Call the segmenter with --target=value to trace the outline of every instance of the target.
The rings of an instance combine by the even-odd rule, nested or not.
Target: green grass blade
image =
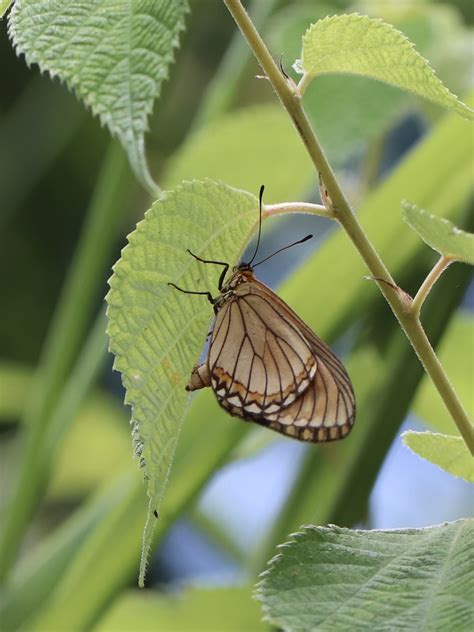
[[[35,548],[17,564],[13,572],[8,586],[4,591],[0,611],[3,629],[8,632],[18,630],[27,619],[39,608],[43,607],[56,587],[66,569],[91,533],[123,497],[124,491],[130,484],[130,478],[136,478],[136,473],[132,471],[128,474],[118,477],[110,484],[105,485],[96,493],[80,506],[72,516],[50,534]]]
[[[31,493],[31,469],[48,431],[50,420],[75,359],[92,311],[101,282],[100,270],[104,270],[118,234],[125,190],[129,184],[126,161],[120,148],[114,145],[109,152],[92,201],[85,227],[45,344],[33,391],[25,415],[25,443],[19,466],[18,476],[11,492],[9,509],[0,540],[0,578],[4,579],[15,558],[24,531],[39,499]]]
[[[130,591],[117,601],[93,629],[94,632],[117,632],[117,630],[140,630],[140,632],[153,632],[157,630],[166,630],[166,632],[196,632],[198,626],[200,630],[208,632],[265,632],[270,630],[268,624],[261,621],[260,608],[252,597],[252,590],[247,586],[231,587],[189,587],[179,594],[165,595],[156,591],[149,595]]]

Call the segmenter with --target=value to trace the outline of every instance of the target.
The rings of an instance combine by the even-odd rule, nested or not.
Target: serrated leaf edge
[[[414,43],[401,31],[392,25],[379,18],[372,18],[366,15],[355,12],[350,14],[344,14],[327,16],[311,24],[305,32],[302,38],[302,44],[304,48],[305,37],[309,37],[313,28],[320,24],[327,22],[337,22],[344,18],[356,18],[365,21],[368,25],[380,28],[384,28],[388,27],[392,33],[400,36],[404,43],[408,44],[409,48],[415,53],[415,58],[418,65],[426,64],[426,69],[431,72],[432,76],[439,84],[439,88],[450,98],[454,99],[452,109],[456,106],[463,112],[458,111],[458,114],[469,120],[474,120],[474,110],[467,105],[456,95],[449,90],[438,76],[428,60],[418,52]],[[342,71],[338,73],[335,71],[329,71],[318,73],[313,73],[304,69],[303,62],[303,53],[300,59],[295,60],[296,69],[294,65],[295,72],[300,72],[300,68],[307,75],[313,79],[319,75],[330,74],[351,74],[357,76],[362,76],[394,86],[398,89],[410,92],[419,98],[423,98],[436,104],[441,107],[444,107],[439,102],[417,92],[410,88],[386,81],[367,73],[349,72]]]
[[[172,39],[169,51],[162,56],[164,66],[157,91],[151,102],[146,102],[144,110],[144,125],[143,132],[138,139],[133,128],[127,128],[123,134],[114,126],[112,117],[106,112],[94,113],[93,104],[88,95],[79,95],[77,84],[69,83],[56,72],[33,59],[30,53],[20,50],[16,30],[13,23],[14,15],[18,10],[19,2],[13,2],[8,17],[8,23],[7,32],[13,48],[18,58],[24,57],[28,69],[33,65],[37,65],[41,75],[45,75],[65,86],[68,91],[72,93],[79,102],[83,103],[92,116],[99,120],[101,127],[106,127],[113,138],[118,139],[129,159],[130,165],[136,177],[150,194],[155,197],[162,191],[151,176],[145,154],[145,135],[149,130],[149,120],[153,110],[155,102],[160,96],[163,83],[169,79],[169,68],[175,60],[175,52],[179,45],[180,35],[185,28],[185,17],[190,11],[188,0],[183,0],[183,11],[182,20],[178,23],[176,31]],[[134,141],[131,147],[134,151],[129,151],[127,144],[127,137],[134,136]]]
[[[421,214],[419,215],[424,215],[435,221],[444,223],[450,230],[451,235],[460,235],[474,236],[473,233],[461,229],[448,219],[435,214],[407,200],[402,200],[401,204],[402,206],[402,217],[404,221],[420,238],[426,245],[439,254],[443,254],[426,241],[425,240],[411,222],[407,214],[411,210],[415,210]],[[452,259],[461,262],[469,263],[463,259],[459,259],[454,257],[449,257]]]

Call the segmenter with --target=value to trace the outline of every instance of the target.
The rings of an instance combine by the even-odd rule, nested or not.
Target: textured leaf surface
[[[347,161],[349,156],[369,142],[387,131],[412,105],[408,94],[391,86],[360,76],[350,76],[346,74],[321,76],[309,86],[304,95],[304,108],[317,133],[331,164],[336,166]],[[301,5],[298,3],[281,10],[271,25],[269,36],[272,51],[281,51],[284,60],[292,60],[301,54],[301,34],[310,23],[330,12],[330,7],[313,3]]]
[[[136,175],[149,190],[156,191],[156,187],[149,173],[145,158],[144,138],[154,100],[159,94],[162,82],[168,75],[168,68],[173,59],[173,50],[177,46],[179,33],[184,27],[184,16],[187,10],[187,0],[139,0],[133,3],[120,0],[83,0],[72,2],[63,2],[59,0],[18,0],[13,6],[9,19],[9,31],[18,53],[23,53],[28,64],[35,63],[53,77],[57,76],[70,87],[121,142],[128,154],[130,163]]]
[[[167,187],[174,186],[184,180],[192,178],[200,179],[206,177],[222,180],[234,186],[250,191],[258,191],[262,183],[266,185],[265,198],[266,203],[279,202],[295,199],[311,182],[314,171],[294,128],[282,108],[274,104],[266,104],[241,109],[212,122],[191,136],[183,146],[173,157],[164,178]]]
[[[403,202],[403,215],[404,219],[430,247],[441,254],[469,264],[474,265],[474,234],[462,230],[455,226],[451,221],[432,214],[408,202]]]
[[[210,181],[185,183],[173,191],[164,193],[147,213],[145,219],[129,237],[129,244],[122,252],[122,257],[115,266],[107,299],[108,305],[110,348],[116,356],[115,368],[121,371],[126,392],[126,402],[132,406],[135,444],[142,463],[147,481],[150,508],[145,536],[145,556],[150,543],[154,518],[149,515],[158,509],[173,457],[187,399],[185,387],[193,366],[197,362],[205,340],[213,310],[204,296],[184,295],[168,285],[168,281],[188,290],[209,290],[215,294],[220,268],[198,263],[186,251],[187,247],[201,257],[233,263],[238,257],[258,219],[258,201],[253,195]]]
[[[474,111],[462,102],[444,86],[426,60],[414,48],[412,43],[399,31],[383,21],[356,14],[326,17],[312,25],[303,36],[302,60],[295,66],[310,77],[331,73],[342,73],[355,74],[370,77],[412,92],[444,107],[453,109],[466,118],[474,119]]]
[[[464,479],[469,482],[474,482],[474,458],[469,451],[464,441],[461,437],[451,436],[429,432],[421,432],[407,431],[402,434],[404,444],[411,449],[414,453],[436,465],[453,475]]]
[[[467,631],[471,629],[474,613],[473,593],[474,589],[474,520],[470,519],[428,528],[382,531],[362,531],[335,527],[307,527],[281,548],[281,553],[269,562],[269,569],[262,576],[257,595],[263,602],[266,616],[271,623],[286,630],[296,631],[317,630],[326,631],[369,630],[439,631],[446,630]]]
[[[258,604],[252,598],[250,589],[246,587],[233,587],[231,588],[189,588],[181,594],[164,595],[156,592],[148,595],[135,591],[126,593],[124,597],[116,602],[98,625],[94,628],[95,632],[125,632],[138,629],[142,632],[162,630],[168,632],[196,632],[200,630],[208,632],[262,632],[270,629],[267,623],[261,621]]]
[[[474,320],[471,314],[467,312],[461,312],[454,320],[442,341],[439,350],[439,358],[457,393],[471,418],[474,418]],[[425,376],[414,401],[413,410],[423,421],[427,423],[440,433],[449,435],[458,434],[457,427],[448,414],[439,394],[428,377]]]

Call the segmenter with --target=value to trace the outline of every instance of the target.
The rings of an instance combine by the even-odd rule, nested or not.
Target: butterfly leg
[[[190,380],[186,387],[186,391],[192,391],[207,387],[211,385],[211,376],[207,362],[194,367],[191,376]]]
[[[215,304],[216,300],[212,296],[210,292],[206,291],[191,291],[183,289],[179,287],[173,283],[169,282],[168,285],[183,293],[188,294],[201,295],[206,296],[209,302],[213,305]]]

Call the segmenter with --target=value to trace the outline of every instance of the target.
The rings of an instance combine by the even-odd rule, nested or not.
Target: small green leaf
[[[269,626],[261,620],[258,605],[252,598],[251,591],[248,587],[208,588],[191,587],[178,594],[164,594],[153,590],[148,595],[134,591],[130,591],[116,601],[102,619],[94,628],[94,632],[116,632],[120,630],[139,630],[143,632],[161,630],[168,632],[196,632],[197,630],[213,632],[262,632],[269,630]]]
[[[380,531],[351,530],[334,526],[324,527],[306,527],[281,548],[281,553],[271,560],[257,588],[257,597],[262,600],[266,618],[276,626],[290,631],[329,630],[333,632],[352,630],[402,630],[415,632],[453,630],[458,632],[470,630],[474,616],[474,603],[472,597],[474,590],[474,520],[468,519],[424,529],[411,529]]]
[[[474,459],[467,447],[464,441],[461,437],[451,436],[429,432],[421,432],[407,431],[402,434],[404,444],[411,449],[414,453],[436,465],[453,475],[464,479],[469,482],[474,482]]]
[[[23,53],[28,64],[37,63],[41,70],[64,81],[120,141],[127,152],[130,163],[137,177],[151,193],[156,194],[157,188],[150,175],[145,157],[144,138],[154,100],[159,95],[162,82],[168,77],[168,68],[173,60],[173,52],[178,44],[178,35],[184,27],[184,17],[187,11],[187,0],[143,0],[139,3],[119,2],[115,0],[63,2],[59,0],[23,0],[15,3],[9,16],[9,32],[18,53]]]
[[[158,510],[169,473],[188,397],[185,388],[193,366],[197,361],[204,344],[212,314],[212,308],[204,296],[185,295],[167,284],[171,281],[183,289],[215,292],[221,267],[199,263],[186,252],[188,248],[201,257],[233,263],[237,259],[258,219],[258,200],[251,194],[209,180],[188,182],[174,190],[163,193],[129,237],[129,244],[123,251],[110,282],[111,289],[107,297],[108,306],[110,349],[116,356],[114,367],[121,372],[126,392],[126,402],[132,406],[132,422],[136,450],[143,468],[150,500],[149,513],[145,531],[141,579],[155,521],[153,511]]]
[[[445,256],[460,261],[474,265],[474,234],[466,232],[458,228],[450,221],[446,219],[430,213],[409,202],[403,202],[403,219],[416,231],[423,241],[436,251]]]
[[[0,18],[3,18],[6,13],[8,9],[11,4],[12,0],[0,0]]]
[[[373,78],[414,93],[447,108],[453,109],[464,118],[474,119],[474,111],[461,101],[444,86],[426,60],[414,48],[413,44],[399,31],[392,26],[380,20],[357,14],[326,17],[312,25],[303,36],[302,59],[295,64],[295,69],[311,78],[321,74],[336,73],[356,74]]]

